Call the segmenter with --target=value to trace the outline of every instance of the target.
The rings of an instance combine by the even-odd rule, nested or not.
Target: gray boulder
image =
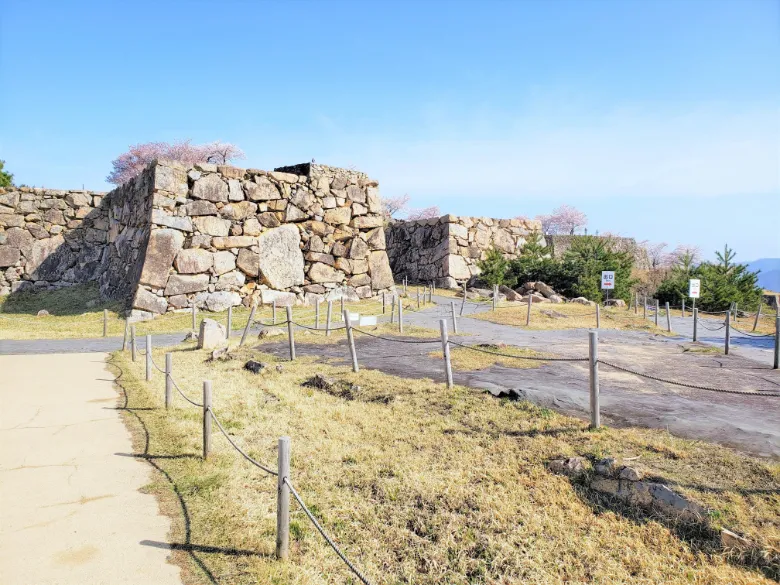
[[[304,284],[304,258],[300,246],[301,239],[298,228],[293,225],[284,225],[267,231],[257,238],[259,251],[258,258],[258,267],[265,283],[272,288],[280,290]]]
[[[203,319],[200,326],[197,349],[213,349],[222,346],[226,344],[226,329],[219,323],[212,319]]]

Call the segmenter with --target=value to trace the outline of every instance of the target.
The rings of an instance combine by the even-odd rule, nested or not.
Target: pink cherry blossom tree
[[[386,220],[388,220],[398,213],[402,213],[407,209],[410,198],[407,193],[402,196],[386,198],[382,198],[382,211]]]
[[[558,208],[548,215],[540,215],[535,218],[542,223],[542,229],[545,234],[565,234],[574,235],[578,229],[584,228],[587,224],[587,217],[584,213],[569,205],[563,205]]]
[[[440,210],[438,206],[433,206],[425,208],[417,209],[412,209],[408,214],[407,219],[411,221],[436,218],[441,216]]]
[[[225,164],[233,160],[246,158],[243,151],[233,144],[217,141],[200,145],[192,144],[191,139],[172,143],[162,142],[152,142],[134,145],[129,148],[128,152],[122,154],[111,162],[113,169],[106,179],[110,183],[120,185],[134,178],[151,162],[156,159],[166,159],[178,161],[184,164],[191,165],[201,163],[208,163]]]

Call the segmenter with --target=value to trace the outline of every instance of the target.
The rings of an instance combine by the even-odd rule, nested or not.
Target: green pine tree
[[[0,159],[0,187],[9,187],[13,186],[13,174],[4,171],[4,167],[5,161]]]

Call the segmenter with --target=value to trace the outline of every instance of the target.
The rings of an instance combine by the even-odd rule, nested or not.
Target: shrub
[[[509,263],[504,256],[499,250],[493,248],[487,252],[485,259],[478,262],[478,266],[481,270],[480,279],[490,285],[501,285],[507,283],[507,271]]]

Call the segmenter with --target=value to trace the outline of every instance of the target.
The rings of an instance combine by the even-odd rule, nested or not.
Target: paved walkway
[[[138,490],[152,480],[149,466],[131,457],[131,440],[117,409],[117,393],[103,353],[0,356],[0,401],[0,517],[0,582],[4,585],[180,585],[179,569],[167,562],[169,550],[143,545],[142,541],[168,542],[169,520],[159,514],[154,496],[141,494]]]

